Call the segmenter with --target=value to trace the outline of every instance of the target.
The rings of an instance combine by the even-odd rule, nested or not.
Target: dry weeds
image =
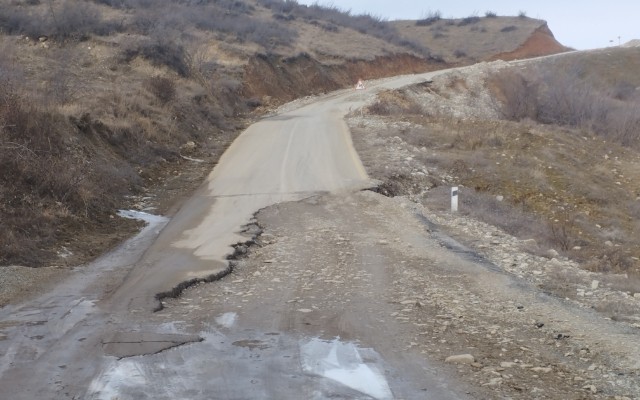
[[[486,82],[496,96],[494,106],[502,111],[503,118],[518,119],[523,122],[512,122],[490,116],[456,117],[446,114],[447,108],[455,112],[453,104],[459,101],[458,94],[464,89],[465,83],[451,84],[451,77],[442,77],[443,83],[382,93],[367,111],[383,116],[386,126],[401,126],[399,121],[408,122],[403,128],[389,129],[387,135],[391,138],[396,136],[414,150],[410,170],[403,173],[394,172],[394,162],[385,162],[389,169],[379,172],[373,171],[374,177],[381,179],[393,194],[416,196],[431,208],[448,208],[448,187],[461,185],[461,212],[499,227],[511,234],[524,239],[533,238],[541,248],[552,248],[580,262],[589,271],[640,276],[640,239],[637,233],[640,208],[638,201],[640,190],[640,153],[624,137],[603,135],[593,124],[575,124],[567,122],[564,126],[541,124],[532,119],[544,100],[535,91],[540,82],[526,79],[516,71],[502,69]],[[427,187],[415,188],[418,177],[409,171],[428,170],[430,179]],[[586,92],[602,94],[599,81],[580,80]],[[586,100],[569,96],[563,98],[568,109]],[[443,111],[434,113],[430,101],[437,101]],[[570,75],[560,74],[570,80],[561,86],[567,87],[576,83]],[[630,99],[626,107],[636,107]],[[552,68],[543,64],[535,68]],[[423,186],[426,179],[419,178]]]

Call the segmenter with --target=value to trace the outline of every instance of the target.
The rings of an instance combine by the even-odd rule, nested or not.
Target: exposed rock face
[[[490,57],[490,60],[501,60],[508,61],[518,59],[528,58],[554,54],[555,54],[567,51],[570,49],[558,42],[546,23],[539,28],[519,47],[514,51],[503,53]]]

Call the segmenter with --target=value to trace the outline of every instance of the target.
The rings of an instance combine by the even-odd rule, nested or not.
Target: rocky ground
[[[214,284],[197,286],[186,291],[182,298],[166,301],[164,310],[156,315],[159,321],[193,321],[185,324],[197,332],[210,325],[211,316],[232,312],[253,331],[286,331],[297,335],[354,340],[379,352],[392,372],[412,357],[422,357],[440,376],[454,376],[447,384],[474,398],[544,398],[548,399],[617,398],[636,398],[640,392],[638,384],[638,328],[604,318],[585,304],[550,296],[535,285],[549,275],[547,270],[569,262],[559,259],[536,260],[520,250],[521,242],[485,225],[463,218],[431,212],[405,198],[388,198],[372,192],[362,192],[346,197],[322,197],[271,207],[257,214],[257,222],[265,230],[233,274]],[[483,233],[475,236],[475,245],[485,251],[484,255],[458,243],[443,232],[455,224],[468,230],[481,229]],[[585,299],[600,296],[606,288],[585,289]],[[254,340],[255,333],[245,333],[247,340]],[[438,392],[438,385],[424,388]]]

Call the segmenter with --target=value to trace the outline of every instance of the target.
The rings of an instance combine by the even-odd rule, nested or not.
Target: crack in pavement
[[[176,334],[169,334],[137,332],[119,332],[114,334],[109,338],[102,341],[103,350],[106,355],[113,356],[119,359],[131,357],[157,354],[170,349],[187,344],[201,342],[205,340],[201,337],[196,335]]]

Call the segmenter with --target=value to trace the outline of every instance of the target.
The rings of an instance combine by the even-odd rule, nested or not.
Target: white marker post
[[[457,187],[452,187],[451,190],[451,211],[453,212],[457,212],[458,210],[458,200],[459,188]]]

